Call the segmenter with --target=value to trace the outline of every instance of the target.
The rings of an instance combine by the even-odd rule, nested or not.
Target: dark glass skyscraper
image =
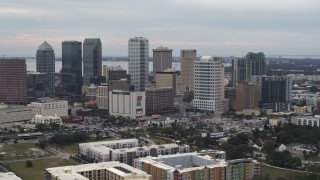
[[[84,40],[83,47],[83,79],[84,85],[89,85],[90,83],[90,78],[97,77],[102,75],[102,46],[101,42],[99,38],[87,38]]]
[[[48,75],[49,79],[49,84],[50,96],[54,96],[55,94],[55,54],[53,49],[52,46],[45,41],[39,46],[39,47],[36,54],[36,60],[37,72],[44,73],[45,73]]]
[[[62,81],[63,93],[66,95],[81,95],[82,79],[82,43],[77,41],[65,41],[63,42],[62,43],[62,69],[61,73]]]
[[[252,75],[253,76],[262,75],[266,75],[266,66],[265,57],[264,53],[261,52],[257,53],[249,52],[245,57],[241,58],[234,58],[232,61],[233,72],[232,75],[232,82],[234,87],[241,81],[249,81]]]

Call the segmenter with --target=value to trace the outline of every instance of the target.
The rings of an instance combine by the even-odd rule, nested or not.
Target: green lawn
[[[298,172],[287,170],[280,169],[264,165],[262,167],[262,173],[264,177],[266,177],[268,173],[270,180],[275,180],[280,177],[285,179],[286,180],[293,180],[297,179],[298,180],[302,176],[308,175],[309,173]]]
[[[40,148],[33,143],[20,143],[16,144],[4,145],[0,148],[0,153],[3,154],[3,159],[13,159],[26,158],[39,157],[43,157],[47,156],[52,155],[51,153],[47,151]]]
[[[62,146],[61,149],[69,153],[73,154],[77,154],[78,152],[78,143],[73,143],[73,144]]]
[[[8,165],[10,170],[14,172],[17,176],[21,177],[24,180],[42,180],[44,179],[44,175],[43,173],[46,168],[61,166],[64,166],[73,165],[72,163],[64,159],[48,159],[44,160],[35,160],[31,161],[33,165],[33,167],[27,168],[26,165],[26,161],[10,163],[6,165]]]
[[[163,144],[174,143],[174,142],[168,139],[159,137],[150,137],[156,145],[160,144],[158,145]]]

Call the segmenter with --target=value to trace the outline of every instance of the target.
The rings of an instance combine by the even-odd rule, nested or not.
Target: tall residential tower
[[[128,42],[128,48],[129,68],[129,73],[131,76],[131,86],[134,87],[134,91],[145,91],[145,89],[148,83],[148,79],[149,61],[148,63],[149,55],[149,43],[147,38],[139,37],[133,37],[135,38],[130,38]]]
[[[66,41],[62,42],[62,72],[61,70],[62,76],[62,85],[64,94],[69,95],[73,94],[76,95],[81,95],[82,79],[82,43],[77,41]]]
[[[102,75],[102,44],[99,38],[87,38],[84,40],[83,47],[83,85],[87,85],[86,86],[90,85],[90,78],[97,77]]]
[[[54,96],[55,94],[55,54],[53,49],[51,45],[45,41],[39,46],[39,47],[36,54],[36,60],[37,72],[44,73],[48,74],[49,84],[50,96]]]

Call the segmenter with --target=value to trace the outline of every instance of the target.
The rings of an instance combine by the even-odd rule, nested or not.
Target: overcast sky
[[[129,37],[142,36],[148,38],[150,50],[161,45],[174,49],[173,54],[178,56],[181,49],[197,49],[198,55],[237,56],[243,56],[249,51],[261,51],[268,55],[320,55],[320,0],[49,0],[0,0],[1,4],[0,9],[0,53],[6,56],[35,56],[37,47],[46,39],[53,47],[57,57],[61,56],[61,42],[65,40],[75,40],[82,41],[87,37],[96,37],[101,38],[103,45],[103,56],[127,56],[127,45]]]

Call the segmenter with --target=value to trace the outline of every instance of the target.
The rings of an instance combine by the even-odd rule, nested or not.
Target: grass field
[[[78,144],[80,143],[72,143],[74,144],[66,145],[61,147],[59,147],[63,150],[69,153],[74,154],[78,153]],[[116,138],[110,137],[104,137],[106,138],[92,139],[88,140],[88,141],[82,143],[91,142],[106,141],[116,140],[114,139]]]
[[[20,177],[24,180],[42,180],[44,179],[44,175],[43,173],[46,168],[53,167],[62,166],[73,165],[72,163],[64,159],[48,159],[44,160],[35,160],[31,161],[33,165],[33,167],[26,168],[26,161],[10,163],[6,165],[8,165],[10,170],[14,172],[16,175]]]
[[[160,144],[158,145],[163,144],[174,143],[172,140],[164,138],[158,137],[151,137],[151,138],[156,145],[157,145]]]
[[[3,159],[15,159],[24,158],[39,157],[43,157],[47,156],[52,155],[51,153],[45,150],[39,148],[39,147],[32,143],[19,143],[17,144],[13,144],[5,145],[1,146],[0,151],[2,155],[3,153]]]
[[[262,172],[264,177],[268,175],[270,179],[271,180],[275,180],[280,177],[285,179],[288,180],[292,180],[300,177],[301,176],[308,175],[308,173],[298,172],[293,171],[289,170],[285,170],[272,167],[264,165],[262,167]]]

